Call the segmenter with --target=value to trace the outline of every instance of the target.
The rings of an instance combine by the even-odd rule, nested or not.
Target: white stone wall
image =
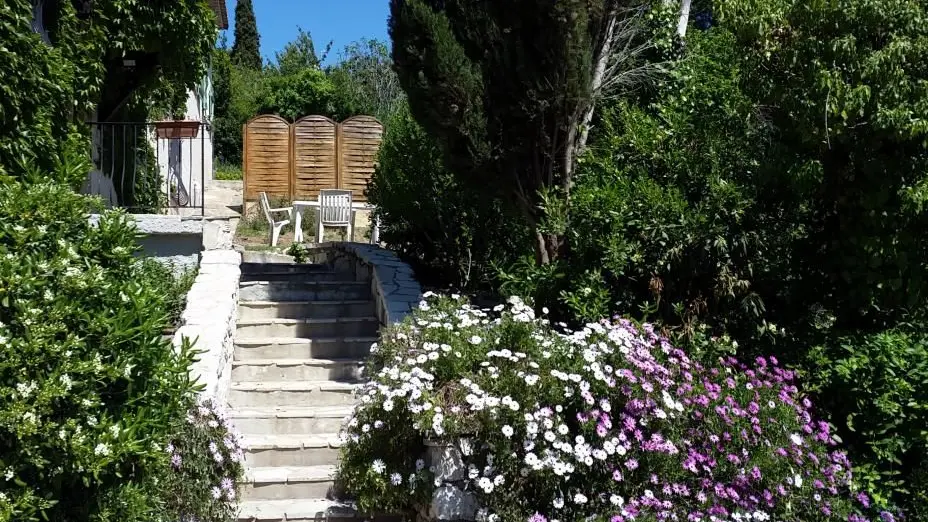
[[[191,376],[205,386],[201,396],[215,399],[219,405],[226,406],[231,382],[232,361],[237,314],[241,258],[241,254],[233,250],[210,250],[202,253],[198,275],[187,296],[187,304],[181,318],[181,325],[175,334],[173,344],[177,350],[187,338],[197,349],[203,352],[191,369]]]
[[[384,326],[400,321],[417,306],[422,297],[421,285],[417,282],[411,267],[397,257],[395,253],[375,245],[361,243],[333,242],[321,244],[313,249],[310,254],[315,262],[328,264],[338,271],[353,274],[356,281],[371,281],[371,292],[375,302],[377,316]]]

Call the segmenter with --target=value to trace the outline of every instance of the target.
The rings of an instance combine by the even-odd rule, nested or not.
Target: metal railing
[[[209,123],[198,123],[183,129],[168,127],[161,123],[145,122],[88,122],[92,132],[92,158],[96,170],[90,174],[84,192],[100,195],[111,206],[124,208],[133,213],[205,214],[204,186],[213,163],[211,129]]]

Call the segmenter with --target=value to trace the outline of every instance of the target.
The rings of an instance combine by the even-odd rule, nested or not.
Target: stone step
[[[281,522],[318,520],[319,521],[345,521],[366,520],[367,518],[360,515],[351,504],[325,499],[288,499],[284,500],[258,500],[242,502],[240,505],[239,522]]]
[[[340,337],[318,338],[295,338],[265,337],[266,338],[235,339],[234,360],[275,359],[292,358],[299,359],[318,358],[329,359],[352,358],[363,358],[369,355],[371,346],[378,341],[378,337]]]
[[[247,320],[238,321],[235,335],[236,339],[275,337],[305,338],[345,336],[354,337],[367,337],[376,335],[380,325],[379,320],[373,316],[355,317],[312,319],[290,319],[286,318]]]
[[[242,275],[255,275],[267,273],[312,274],[334,272],[331,268],[325,264],[305,263],[261,262],[246,262],[241,263],[240,267]]]
[[[264,500],[281,500],[307,498],[325,499],[329,497],[330,491],[334,489],[334,480],[336,469],[335,465],[320,465],[316,466],[263,467],[247,469],[242,495],[243,501]]]
[[[346,281],[307,281],[303,282],[283,281],[245,281],[240,284],[239,297],[240,301],[324,301],[347,300],[369,300],[371,295],[369,282]]]
[[[346,423],[353,410],[353,406],[348,405],[316,407],[310,406],[293,407],[241,408],[230,411],[229,416],[232,423],[240,433],[252,435],[263,434],[277,434],[338,433]]]
[[[232,382],[228,403],[234,408],[262,407],[321,406],[352,405],[357,401],[354,392],[360,384],[329,381],[302,381],[298,382],[282,381],[266,381],[262,382]]]
[[[253,468],[284,466],[306,466],[333,465],[337,464],[339,456],[339,449],[342,445],[337,434],[309,435],[248,435],[243,437],[243,445],[246,449],[245,460],[247,465]]]
[[[371,316],[375,314],[375,303],[370,300],[343,300],[339,301],[245,301],[239,302],[239,320],[250,320],[284,318],[326,318]]]
[[[322,271],[302,273],[282,270],[280,271],[269,271],[252,274],[242,274],[240,280],[243,282],[266,281],[271,282],[316,282],[321,281],[325,282],[334,281],[341,281],[345,280],[345,275],[332,271]]]
[[[237,382],[252,381],[320,381],[327,380],[349,382],[358,382],[361,378],[363,360],[359,358],[331,359],[265,359],[237,360],[232,362],[232,380]]]

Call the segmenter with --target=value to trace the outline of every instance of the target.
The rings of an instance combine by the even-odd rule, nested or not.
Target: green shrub
[[[928,439],[925,434],[928,423],[928,335],[923,324],[916,328],[899,328],[883,332],[842,336],[811,351],[807,365],[810,386],[821,397],[820,402],[831,414],[832,419],[857,462],[856,475],[878,498],[899,502],[911,520],[928,520],[928,482],[924,473],[928,467]]]
[[[560,520],[625,521],[689,520],[694,521],[751,520],[846,521],[893,520],[892,513],[879,514],[853,480],[846,454],[839,449],[828,424],[811,416],[811,402],[798,391],[794,372],[779,367],[777,359],[759,357],[751,367],[726,357],[708,366],[695,362],[647,325],[638,326],[626,320],[603,320],[573,332],[558,332],[516,297],[492,311],[477,309],[459,299],[427,298],[410,319],[385,331],[367,366],[372,382],[361,391],[361,402],[347,425],[339,474],[363,511],[411,511],[432,497],[439,462],[424,463],[425,441],[461,447],[467,475],[456,483],[474,494],[484,507],[479,520],[509,522]]]
[[[125,521],[136,515],[161,512],[157,478],[167,464],[164,447],[190,402],[194,387],[187,374],[194,355],[186,346],[177,352],[160,336],[168,321],[168,296],[144,280],[137,280],[135,230],[131,220],[119,212],[105,212],[97,224],[89,223],[87,212],[100,210],[87,198],[73,193],[67,188],[28,174],[21,177],[36,180],[30,185],[4,177],[0,182],[0,465],[4,479],[0,501],[0,520]]]
[[[294,242],[289,246],[285,253],[293,258],[295,263],[301,264],[306,262],[308,258],[308,251],[302,244]]]
[[[385,136],[380,150],[377,167],[369,188],[368,196],[381,220],[380,240],[413,265],[423,283],[474,289],[492,287],[495,276],[494,263],[505,264],[517,259],[528,243],[524,225],[504,212],[498,201],[487,199],[468,190],[446,169],[436,144],[404,109],[387,123]]]
[[[171,471],[164,475],[163,487],[167,512],[173,515],[172,520],[194,520],[204,522],[230,522],[236,520],[239,485],[244,471],[244,454],[237,436],[231,431],[223,411],[212,402],[208,400],[189,411],[166,448],[170,459]]]
[[[141,259],[135,266],[133,278],[144,286],[151,288],[157,293],[164,297],[167,314],[167,323],[169,327],[178,325],[182,313],[186,305],[186,297],[197,275],[197,270],[193,268],[176,267],[170,264],[166,264],[150,258]]]
[[[215,180],[243,180],[243,175],[242,169],[240,166],[226,163],[217,163],[215,170]]]

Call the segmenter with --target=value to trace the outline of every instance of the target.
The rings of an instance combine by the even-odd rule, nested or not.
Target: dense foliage
[[[213,50],[212,61],[212,70],[213,92],[215,103],[212,123],[214,155],[219,163],[241,165],[242,132],[240,123],[232,111],[233,97],[233,67],[229,51],[223,45]]]
[[[235,28],[234,41],[231,53],[232,62],[241,67],[259,71],[264,64],[260,53],[260,36],[257,29],[257,24],[254,12],[252,0],[236,0],[235,17]]]
[[[811,402],[797,390],[794,372],[779,367],[777,359],[760,357],[749,367],[728,357],[705,367],[655,333],[651,325],[637,326],[626,320],[592,322],[577,332],[557,332],[516,297],[492,311],[474,308],[456,299],[438,298],[425,300],[409,320],[387,331],[372,357],[369,383],[347,428],[341,475],[363,509],[409,510],[431,496],[438,462],[423,462],[425,442],[460,446],[469,472],[459,482],[480,499],[483,520],[515,521],[576,520],[687,520],[691,521],[754,520],[893,520],[893,514],[876,510],[868,496],[858,492],[846,454],[839,449],[828,424],[813,417]]]
[[[51,46],[32,30],[33,1],[27,0],[3,0],[0,5],[0,72],[4,80],[0,86],[0,167],[10,172],[22,156],[33,157],[48,171],[68,141],[88,132],[78,123],[90,118],[92,109],[99,108],[98,119],[109,118],[123,106],[118,105],[128,93],[128,78],[121,71],[123,53],[145,53],[155,59],[141,62],[131,100],[144,100],[150,110],[169,111],[202,76],[216,35],[214,14],[202,0],[161,0],[142,2],[131,0],[96,0],[88,17],[78,17],[72,2],[58,2],[53,22],[49,21]]]
[[[928,404],[925,393],[928,388],[928,335],[923,325],[901,325],[889,331],[849,334],[832,339],[810,351],[808,364],[809,388],[817,393],[841,430],[842,436],[858,460],[857,476],[877,498],[901,501],[910,520],[928,520],[928,441],[925,437],[925,427],[928,423]]]
[[[584,322],[617,312],[652,320],[695,356],[708,357],[726,351],[747,359],[770,353],[799,372],[857,463],[860,483],[879,498],[899,503],[916,521],[928,517],[922,408],[928,385],[922,375],[928,248],[925,190],[928,185],[925,123],[928,40],[925,3],[864,0],[829,2],[722,0],[692,3],[693,25],[679,50],[663,41],[659,27],[650,38],[668,72],[651,88],[598,104],[585,156],[581,157],[569,199],[541,191],[537,200],[551,232],[562,233],[567,248],[551,266],[539,266],[523,231],[531,220],[511,220],[517,207],[504,199],[498,220],[510,231],[499,243],[511,247],[501,255],[488,252],[469,279],[489,282],[504,295],[530,295],[537,309],[550,306],[553,318]],[[428,123],[432,115],[453,109],[468,117],[490,106],[448,103],[472,85],[464,80],[430,83],[434,72],[425,67],[403,83],[415,116],[445,149],[447,145]],[[398,220],[386,239],[401,238],[401,251],[433,273],[458,274],[459,260],[431,251],[426,236],[438,211]],[[481,189],[465,182],[444,193],[435,191],[435,208],[455,208],[459,201],[477,200]],[[380,168],[374,187],[401,186],[413,168]],[[419,13],[431,32],[457,35],[429,6]],[[542,151],[547,143],[511,125],[506,136]],[[381,165],[407,165],[413,162],[391,147],[383,147]],[[454,230],[469,226],[468,213],[446,215],[444,227]],[[515,67],[499,67],[500,86],[524,80]],[[404,216],[401,199],[381,198],[382,213]],[[489,161],[495,169],[521,157],[498,148]],[[447,179],[467,178],[472,172],[446,160]],[[458,67],[463,58],[449,51],[435,69]],[[406,34],[414,43],[394,53],[443,40],[414,41],[418,30]],[[433,142],[424,134],[407,147],[423,147]],[[453,90],[445,98],[429,96],[443,86]],[[655,28],[663,19],[656,13],[644,16]],[[484,183],[496,187],[507,185],[495,178]],[[409,8],[430,2],[399,2]],[[459,142],[458,154],[474,148]]]
[[[374,204],[381,220],[381,238],[415,267],[418,277],[422,283],[476,290],[490,287],[492,282],[486,279],[492,272],[491,262],[512,261],[511,252],[518,251],[519,229],[508,226],[524,228],[517,219],[504,219],[500,202],[481,197],[461,187],[460,181],[446,169],[438,146],[412,118],[406,110],[402,110],[387,122],[384,140],[381,146],[379,160],[368,191],[369,201]]]
[[[521,2],[516,6],[488,1],[472,2],[416,0],[392,0],[389,24],[395,67],[416,119],[439,143],[452,173],[471,189],[505,197],[524,217],[536,234],[535,251],[539,264],[547,264],[563,254],[563,235],[545,223],[551,219],[542,203],[546,195],[568,193],[572,185],[572,175],[583,134],[580,127],[593,102],[598,57],[615,14],[609,1]]]
[[[344,108],[349,115],[364,114],[373,116],[386,124],[393,116],[405,108],[405,95],[394,72],[387,45],[382,41],[367,39],[347,45],[339,58],[338,64],[332,67],[328,71],[336,90],[343,99]]]
[[[197,269],[169,264],[149,258],[143,258],[136,264],[133,277],[144,285],[152,287],[153,291],[165,297],[165,308],[168,315],[167,321],[169,326],[175,326],[179,324],[181,315],[186,305],[186,297],[197,275]]]
[[[107,213],[94,225],[85,216],[93,207],[89,199],[72,193],[68,188],[44,179],[44,171],[23,172],[24,183],[4,177],[0,197],[0,465],[5,476],[0,501],[0,520],[110,520],[157,520],[147,514],[162,512],[156,480],[167,464],[163,446],[169,440],[193,395],[187,372],[194,355],[188,348],[176,353],[160,335],[167,324],[169,296],[137,279],[134,228],[124,214]]]

